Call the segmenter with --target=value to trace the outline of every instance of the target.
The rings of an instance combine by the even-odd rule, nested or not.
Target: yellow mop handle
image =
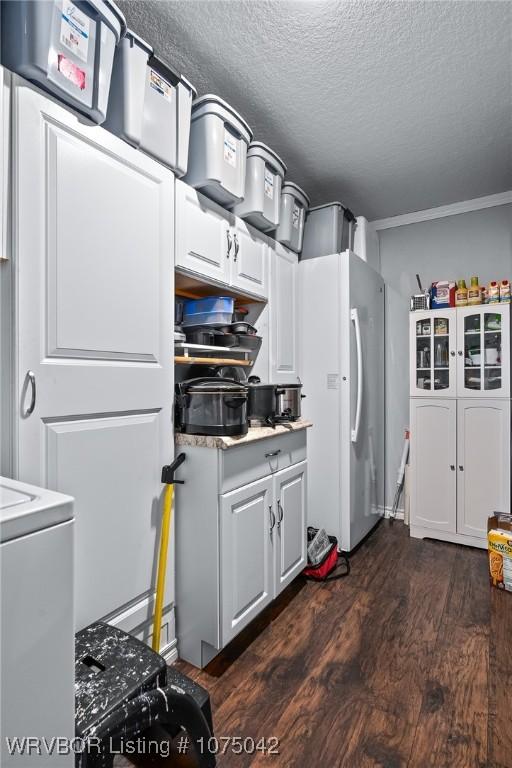
[[[164,598],[169,536],[171,523],[174,486],[173,484],[167,484],[164,491],[163,514],[161,528],[159,557],[156,594],[155,608],[152,641],[152,647],[156,652],[160,652],[160,640]]]

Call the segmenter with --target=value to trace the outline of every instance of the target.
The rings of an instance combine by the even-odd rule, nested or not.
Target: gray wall
[[[386,317],[386,504],[391,507],[403,442],[403,430],[409,423],[409,349],[408,344],[409,296],[417,290],[415,274],[420,273],[424,287],[435,280],[465,278],[467,282],[471,275],[478,275],[482,284],[494,279],[512,278],[512,204],[379,231],[380,269],[387,286]]]

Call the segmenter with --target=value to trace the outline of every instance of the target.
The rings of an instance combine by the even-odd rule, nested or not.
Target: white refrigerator
[[[380,275],[351,251],[342,252],[299,262],[300,366],[304,391],[303,416],[313,421],[313,427],[308,433],[308,525],[325,528],[328,534],[337,536],[340,549],[350,552],[370,532],[384,512],[384,284]]]

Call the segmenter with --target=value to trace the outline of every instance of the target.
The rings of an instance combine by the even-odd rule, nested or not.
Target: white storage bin
[[[310,208],[307,214],[305,223],[303,245],[301,256],[302,260],[341,252],[350,247],[349,240],[349,221],[354,219],[351,213],[341,202],[333,202]]]
[[[267,146],[260,142],[252,142],[248,149],[246,163],[245,192],[243,201],[234,207],[234,213],[262,231],[274,230],[279,223],[281,188],[286,171],[286,167],[280,157]]]
[[[187,170],[191,111],[192,101],[196,93],[192,85],[153,55],[153,48],[129,29],[116,50],[115,54],[107,116],[104,127],[134,146],[142,150],[173,170],[177,176],[183,176]]]
[[[40,86],[97,123],[102,123],[106,116],[114,52],[116,46],[126,30],[125,19],[120,10],[109,0],[80,0],[76,3],[69,0],[6,0],[1,3],[2,23],[2,65]]]
[[[188,169],[185,181],[190,185],[222,205],[230,207],[244,198],[247,148],[252,138],[252,131],[240,115],[227,103],[215,95],[206,95],[193,102],[192,109],[189,160]]]
[[[310,200],[304,191],[297,185],[291,182],[286,182],[282,188],[280,206],[280,220],[274,236],[276,240],[295,252],[300,254],[302,247],[305,216],[308,209]]]

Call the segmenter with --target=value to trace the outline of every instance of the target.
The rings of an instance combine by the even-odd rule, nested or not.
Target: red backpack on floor
[[[342,578],[346,576],[350,573],[350,565],[347,555],[338,552],[338,542],[336,537],[332,536],[328,536],[331,547],[319,563],[315,565],[309,564],[303,571],[303,575],[310,579],[318,581],[330,581]],[[313,539],[319,530],[312,527],[308,527],[307,532],[307,539],[308,545]],[[339,571],[340,567],[344,570]]]

